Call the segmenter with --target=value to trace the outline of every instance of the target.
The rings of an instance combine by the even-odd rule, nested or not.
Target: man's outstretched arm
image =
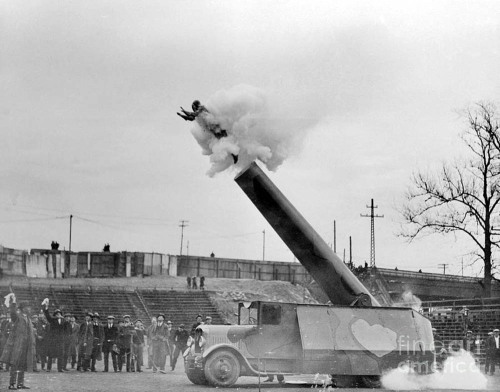
[[[187,111],[181,107],[181,111],[182,113],[177,112],[177,116],[178,115],[182,118],[187,121],[194,121],[196,118],[196,113]]]

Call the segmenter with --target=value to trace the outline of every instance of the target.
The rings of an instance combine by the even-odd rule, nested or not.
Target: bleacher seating
[[[160,313],[165,314],[166,318],[172,321],[175,327],[183,322],[188,329],[194,323],[198,314],[212,317],[214,324],[222,324],[223,320],[215,307],[206,292],[194,290],[186,291],[137,289],[133,291],[121,290],[115,288],[91,287],[70,287],[46,286],[36,287],[29,285],[16,285],[9,288],[0,288],[3,297],[12,289],[19,301],[27,301],[32,305],[33,311],[38,311],[44,298],[50,298],[50,308],[51,313],[57,308],[61,309],[63,313],[70,312],[76,316],[78,320],[82,320],[87,312],[98,312],[102,321],[109,315],[113,315],[118,320],[126,314],[130,314],[133,320],[140,318],[148,327],[152,317]]]
[[[453,341],[462,341],[467,330],[471,330],[475,340],[478,333],[480,342],[479,349],[474,351],[474,356],[483,364],[485,355],[484,345],[489,332],[496,328],[500,328],[500,304],[471,305],[467,304],[467,317],[465,317],[463,304],[458,305],[455,303],[440,302],[438,306],[424,306],[424,314],[428,317],[447,347]]]
[[[161,313],[165,314],[166,318],[172,321],[175,327],[182,323],[189,327],[196,321],[196,316],[200,314],[204,317],[211,316],[213,320],[213,324],[222,324],[223,321],[215,306],[212,303],[206,292],[193,290],[189,291],[178,291],[168,290],[164,291],[154,290],[141,290],[140,292],[152,315],[155,316]]]

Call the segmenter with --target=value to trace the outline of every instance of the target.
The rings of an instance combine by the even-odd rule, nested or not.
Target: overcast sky
[[[270,177],[328,243],[333,242],[333,221],[337,224],[337,252],[349,258],[349,235],[353,238],[353,259],[358,265],[370,259],[370,219],[360,217],[373,197],[383,218],[376,220],[376,262],[381,267],[440,272],[439,263],[449,263],[447,272],[460,273],[463,258],[466,274],[474,272],[464,255],[471,245],[465,238],[430,236],[409,244],[397,236],[401,220],[396,210],[415,170],[431,169],[464,153],[459,136],[465,125],[457,111],[479,100],[500,101],[500,3],[496,1],[233,1],[0,1],[0,244],[14,249],[48,248],[54,239],[66,250],[69,246],[69,215],[73,214],[72,241],[73,251],[100,251],[107,242],[113,251],[138,251],[180,254],[181,220],[189,221],[184,231],[184,254],[254,259],[263,257],[263,229],[265,233],[265,259],[292,262],[293,256],[233,180],[240,168],[234,167],[211,178],[205,174],[211,166],[190,132],[193,125],[175,116],[179,106],[189,107],[194,98],[205,102],[218,93],[243,84],[262,90],[271,108],[291,125],[288,131],[301,133],[300,145]]]

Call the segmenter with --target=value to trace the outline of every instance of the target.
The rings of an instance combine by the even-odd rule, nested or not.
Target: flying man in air
[[[212,134],[218,139],[228,136],[227,131],[221,128],[220,124],[214,123],[211,118],[210,113],[207,108],[202,105],[199,100],[195,100],[192,104],[192,112],[187,111],[181,107],[181,112],[176,112],[180,117],[187,121],[196,121],[204,131],[210,132]],[[235,165],[238,161],[238,155],[231,154],[233,158]]]

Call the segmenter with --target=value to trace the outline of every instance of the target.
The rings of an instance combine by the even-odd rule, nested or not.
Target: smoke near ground
[[[292,154],[298,151],[305,133],[303,129],[291,126],[289,119],[293,114],[288,117],[280,115],[269,103],[267,94],[261,89],[247,85],[239,85],[228,89],[219,91],[202,103],[209,111],[208,121],[214,124],[219,124],[221,128],[227,131],[229,136],[217,139],[209,132],[204,130],[197,122],[192,130],[192,134],[202,148],[202,153],[210,157],[211,166],[207,174],[212,176],[231,167],[240,169],[255,160],[259,160],[266,165],[268,170],[274,171]],[[232,155],[238,155],[238,163],[234,165]]]
[[[458,353],[454,353],[446,359],[443,365],[443,369],[427,375],[419,375],[410,370],[407,365],[401,366],[389,372],[382,377],[381,381],[384,388],[392,390],[415,390],[456,389],[479,390],[484,390],[487,385],[487,379],[485,375],[481,373],[471,353],[462,350]]]

